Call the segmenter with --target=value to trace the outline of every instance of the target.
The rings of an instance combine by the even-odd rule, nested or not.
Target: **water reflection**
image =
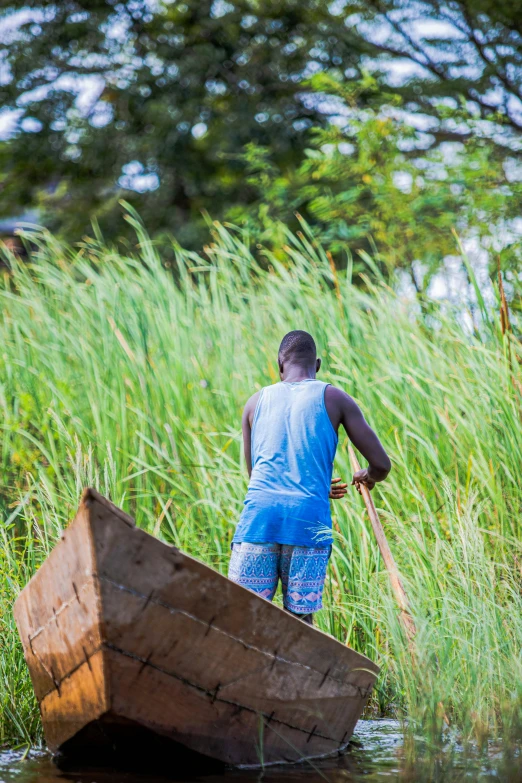
[[[520,783],[522,776],[521,758],[516,753],[508,760],[500,749],[479,760],[467,759],[456,744],[436,755],[419,752],[414,762],[407,758],[400,724],[396,721],[381,720],[377,721],[361,721],[358,725],[354,744],[350,751],[337,759],[290,767],[274,767],[259,771],[231,771],[219,776],[194,777],[189,770],[175,770],[175,779],[182,783],[254,783],[258,781],[265,783],[324,783],[390,783],[395,780],[404,783],[458,783],[472,781],[476,783]],[[79,772],[58,770],[47,754],[33,751],[24,759],[23,752],[0,752],[0,783],[97,783],[163,783],[173,779],[155,774],[90,769]]]

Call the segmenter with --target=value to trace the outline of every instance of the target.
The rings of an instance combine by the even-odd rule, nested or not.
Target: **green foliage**
[[[520,236],[516,231],[508,232],[505,227],[517,214],[522,185],[518,182],[506,183],[503,158],[492,143],[473,137],[457,147],[440,147],[420,155],[415,146],[416,130],[393,117],[371,109],[357,110],[361,94],[377,91],[376,82],[367,75],[359,85],[344,86],[337,81],[322,76],[311,81],[316,90],[325,90],[342,100],[343,105],[355,106],[346,128],[331,127],[313,130],[314,147],[306,150],[306,157],[298,168],[282,173],[274,161],[269,149],[250,144],[242,157],[249,172],[248,183],[257,191],[258,199],[254,204],[232,208],[228,216],[277,248],[280,243],[280,232],[274,228],[274,220],[291,225],[296,209],[313,226],[315,236],[339,255],[344,251],[357,258],[370,252],[383,270],[407,269],[417,289],[426,286],[447,255],[455,252],[452,229],[490,242],[503,232],[502,267],[518,267],[520,256]],[[426,267],[423,282],[415,276],[414,261],[420,261]],[[360,268],[368,266],[360,261]]]
[[[301,160],[308,127],[327,121],[314,104],[300,99],[303,76],[312,68],[351,68],[358,74],[358,49],[351,34],[320,0],[239,0],[235,3],[194,0],[156,3],[65,0],[45,8],[38,2],[25,3],[36,14],[9,35],[6,61],[13,77],[0,85],[0,103],[14,109],[23,104],[23,117],[39,132],[24,132],[20,124],[14,137],[0,148],[2,177],[0,209],[6,215],[35,204],[48,225],[75,239],[90,228],[91,217],[95,216],[108,237],[115,232],[118,197],[123,196],[138,207],[152,233],[173,231],[181,242],[197,245],[203,227],[201,209],[219,215],[222,204],[245,203],[251,198],[236,156],[249,141],[269,147],[279,167],[293,167]],[[88,107],[78,108],[76,94],[87,78],[94,87]],[[6,18],[18,8],[17,3],[3,6]]]
[[[499,152],[521,151],[522,117],[520,102],[522,87],[522,39],[520,27],[520,3],[510,0],[355,0],[347,0],[341,13],[349,15],[359,34],[366,40],[373,55],[371,66],[378,76],[381,87],[401,97],[407,110],[430,120],[429,134],[433,145],[449,140],[464,140],[473,134],[489,136],[499,148]]]
[[[283,332],[304,327],[315,334],[323,358],[324,378],[346,389],[359,402],[392,457],[393,472],[374,493],[409,595],[419,632],[413,659],[408,653],[379,553],[359,496],[355,492],[334,507],[335,548],[320,626],[382,664],[383,670],[370,710],[375,714],[406,714],[412,733],[423,731],[437,752],[449,732],[487,753],[486,738],[519,739],[522,703],[521,494],[517,468],[522,459],[522,353],[517,342],[502,333],[495,312],[473,333],[462,326],[463,314],[428,302],[423,312],[381,284],[368,292],[353,285],[350,269],[339,273],[306,231],[298,238],[287,232],[283,259],[268,251],[261,266],[241,238],[217,224],[205,257],[177,248],[175,269],[166,269],[139,224],[131,217],[139,238],[138,255],[121,256],[95,240],[73,250],[44,232],[32,238],[37,248],[28,266],[11,259],[0,294],[1,509],[3,542],[0,564],[1,633],[6,662],[0,686],[2,741],[18,741],[37,734],[37,715],[10,612],[14,597],[73,514],[82,486],[94,485],[137,518],[138,524],[225,572],[230,543],[247,485],[240,445],[240,414],[251,391],[276,380],[276,349]],[[346,478],[350,473],[346,442],[341,438],[335,471]]]
[[[369,0],[327,4],[314,0],[236,0],[188,0],[156,3],[70,0],[48,6],[32,0],[17,23],[18,3],[5,3],[5,74],[0,89],[2,107],[21,113],[14,137],[0,145],[0,214],[9,215],[36,206],[43,222],[71,239],[83,235],[95,217],[109,239],[118,234],[117,205],[121,195],[138,208],[154,237],[173,232],[183,245],[198,249],[207,235],[201,213],[245,221],[275,246],[283,234],[270,220],[272,216],[290,223],[298,208],[332,247],[371,250],[374,241],[381,265],[410,267],[414,258],[435,269],[451,242],[449,227],[471,227],[481,235],[498,232],[509,239],[511,227],[502,222],[515,214],[519,187],[512,177],[520,147],[520,63],[522,51],[517,8],[506,2],[457,0],[449,5],[421,0]],[[346,133],[327,122],[339,112],[350,119]],[[80,108],[76,94],[89,83],[92,95]],[[502,265],[514,267],[519,258],[508,249]],[[411,188],[395,186],[395,174],[411,179]],[[354,154],[338,153],[340,143],[354,145]],[[458,141],[464,148],[451,152],[446,143]]]

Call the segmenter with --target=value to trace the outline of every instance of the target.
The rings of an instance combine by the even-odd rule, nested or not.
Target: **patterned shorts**
[[[247,588],[270,601],[272,601],[280,578],[282,583],[283,599],[285,608],[295,613],[308,614],[315,612],[322,608],[322,594],[331,547],[321,548],[314,548],[266,543],[255,543],[244,542],[233,544],[228,576],[233,581]]]

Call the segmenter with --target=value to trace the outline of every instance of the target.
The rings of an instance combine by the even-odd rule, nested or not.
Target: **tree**
[[[520,3],[512,0],[356,0],[342,3],[343,13],[372,50],[372,67],[379,76],[382,90],[392,88],[394,94],[401,97],[404,111],[423,116],[417,124],[428,131],[430,147],[448,140],[464,141],[471,135],[487,136],[507,154],[522,153],[522,31]]]
[[[323,233],[325,217],[340,243],[341,225],[351,224],[350,246],[367,247],[366,230],[378,241],[377,215],[382,215],[397,189],[385,193],[381,185],[405,168],[434,164],[434,173],[443,165],[430,155],[447,142],[463,143],[457,155],[473,185],[473,211],[480,224],[486,224],[485,201],[516,192],[522,129],[522,35],[517,4],[503,0],[338,0],[330,5],[319,0],[124,0],[70,0],[49,4],[28,0],[21,9],[17,3],[5,3],[0,31],[4,44],[0,85],[0,104],[18,118],[15,134],[0,146],[0,216],[36,206],[44,223],[76,240],[96,216],[106,236],[121,232],[118,202],[123,197],[139,210],[152,236],[171,230],[185,245],[201,246],[202,210],[218,218],[228,214],[250,220],[263,209],[267,215],[291,215],[294,208],[302,208]],[[413,175],[414,186],[398,206],[417,204],[415,236],[425,228],[428,257],[439,257],[443,247],[428,241],[428,232],[441,225],[443,210],[456,207],[462,219],[466,198],[427,173]],[[344,143],[327,121],[341,114],[362,137],[343,141],[356,144],[360,174],[346,155],[309,153],[311,132],[320,145]],[[271,203],[257,204],[259,192],[261,157],[269,168]],[[384,171],[362,171],[364,157],[378,160]],[[511,208],[494,203],[494,215],[509,214]],[[373,111],[374,126],[367,124],[363,110]],[[391,227],[389,252],[399,236]],[[478,208],[480,187],[489,189]],[[372,177],[372,184],[359,182],[358,176]],[[472,177],[473,165],[483,174]],[[353,184],[344,189],[343,178]]]
[[[300,166],[285,174],[273,163],[269,149],[250,144],[243,158],[249,172],[247,182],[257,191],[258,199],[250,205],[233,207],[228,211],[230,219],[248,228],[252,234],[277,247],[285,233],[274,228],[274,221],[292,225],[296,211],[308,222],[317,238],[337,255],[338,264],[345,250],[368,272],[367,263],[359,260],[370,255],[383,271],[405,269],[418,291],[426,287],[446,256],[457,252],[453,229],[464,237],[475,236],[493,248],[495,240],[502,239],[495,249],[502,254],[503,268],[518,267],[520,263],[520,232],[507,230],[509,223],[518,217],[522,182],[506,183],[503,155],[494,143],[472,136],[462,144],[441,146],[421,153],[415,147],[415,129],[376,109],[355,110],[344,127],[331,126],[313,131],[314,142]],[[314,79],[316,89],[337,95],[345,106],[357,106],[357,93],[370,93],[378,89],[373,79],[367,75],[357,90],[323,76]],[[401,105],[396,96],[393,104]]]
[[[302,158],[308,128],[326,123],[317,103],[303,95],[303,78],[317,70],[350,69],[358,76],[361,51],[349,28],[342,26],[321,0],[238,0],[231,4],[222,0],[191,0],[151,3],[144,0],[67,0],[51,5],[28,1],[21,12],[16,4],[8,4],[4,11],[5,62],[10,74],[0,88],[1,105],[19,113],[16,133],[0,149],[1,172],[0,213],[7,214],[36,205],[45,223],[77,239],[95,216],[109,236],[122,223],[114,218],[118,200],[122,196],[139,210],[152,235],[169,228],[186,244],[197,243],[202,209],[219,218],[224,205],[248,202],[251,197],[237,153],[249,142],[269,147],[275,163],[282,168],[296,167]]]

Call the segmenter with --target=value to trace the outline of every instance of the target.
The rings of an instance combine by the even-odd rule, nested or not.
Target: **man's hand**
[[[361,485],[365,485],[370,491],[374,488],[376,482],[370,478],[369,473],[367,468],[355,472],[352,480],[351,485],[355,486],[360,495],[362,494],[361,489]]]
[[[336,477],[331,479],[331,487],[329,495],[329,498],[334,499],[342,499],[346,495],[347,491],[347,483],[341,483],[341,477]]]

